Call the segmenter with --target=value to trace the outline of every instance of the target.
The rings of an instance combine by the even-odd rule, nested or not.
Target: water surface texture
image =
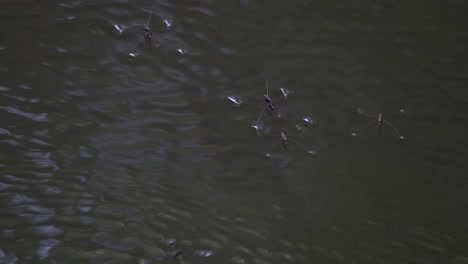
[[[468,36],[467,1],[355,1],[261,0],[125,1],[2,1],[0,10],[0,263],[415,263],[468,264],[468,182],[467,178],[468,140]],[[270,96],[275,112],[270,111],[262,95]],[[289,138],[286,142],[279,141],[281,131]],[[377,115],[384,115],[380,130]]]

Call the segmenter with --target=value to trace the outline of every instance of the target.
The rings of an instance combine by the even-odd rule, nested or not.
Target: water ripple
[[[107,233],[101,232],[94,234],[92,241],[96,243],[100,244],[108,248],[115,250],[131,250],[137,247],[139,244],[138,240],[134,238],[124,238],[120,239],[111,235]]]
[[[50,122],[47,113],[31,113],[24,111],[21,110],[14,107],[10,107],[0,106],[0,110],[4,110],[4,111],[18,115],[32,120],[36,122]]]
[[[74,0],[61,3],[24,6],[6,5],[4,13],[28,15],[0,17],[3,25],[19,24],[14,27],[3,27],[1,72],[6,74],[0,87],[0,146],[1,236],[0,262],[95,263],[144,263],[163,262],[192,263],[332,263],[336,262],[387,263],[466,262],[464,227],[465,162],[467,149],[465,135],[466,74],[463,59],[468,38],[463,26],[464,14],[454,1],[446,4],[450,18],[430,3],[423,9],[413,3],[380,1],[370,4],[343,1],[319,2],[294,0],[284,4],[269,2],[204,0],[181,2],[161,0],[137,3],[122,2],[100,5]],[[252,107],[234,107],[240,97],[258,97],[255,89],[243,83],[269,78],[272,94],[281,86],[295,92],[287,97],[295,109],[314,113],[314,120],[322,121],[311,133],[325,150],[318,160],[311,162],[286,152],[281,160],[262,160],[262,151],[271,142],[249,131],[249,122],[261,113]],[[351,112],[358,107],[379,111],[397,111],[405,105],[408,118],[400,123],[412,140],[405,146],[394,144],[385,135],[353,141],[345,137],[357,121]],[[265,131],[292,129],[297,121],[270,118],[264,123]],[[151,28],[156,45],[149,47],[140,42],[146,26]],[[129,57],[130,51],[140,56]]]

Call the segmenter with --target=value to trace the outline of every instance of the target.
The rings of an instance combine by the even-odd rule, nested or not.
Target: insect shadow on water
[[[389,126],[398,136],[401,141],[407,140],[406,139],[406,137],[401,134],[397,128],[385,119],[384,118],[382,113],[380,113],[376,116],[368,114],[365,113],[362,109],[358,108],[357,111],[360,116],[363,116],[372,117],[372,120],[366,123],[354,132],[351,133],[351,136],[355,137],[359,136],[358,132],[362,130],[372,124],[375,123],[377,128],[377,135],[381,135],[382,131],[382,126],[385,124]],[[402,116],[406,114],[405,110],[401,109],[400,110],[400,115]]]
[[[295,151],[296,149],[289,143],[291,142],[293,143],[302,149],[306,151],[307,155],[312,156],[312,157],[317,156],[317,152],[306,146],[300,142],[294,139],[287,137],[285,133],[282,131],[279,135],[279,140],[278,138],[272,146],[271,146],[269,150],[265,155],[268,159],[273,157],[273,152],[280,142],[282,146],[285,151]]]
[[[284,88],[279,89],[283,97],[276,99],[271,99],[269,92],[269,82],[265,77],[266,88],[265,86],[266,92],[263,96],[263,102],[260,103],[265,105],[261,112],[252,126],[257,132],[262,129],[260,122],[266,112],[270,114],[270,118],[279,118],[283,117],[280,112],[286,112],[293,115],[297,117],[311,126],[316,125],[316,122],[312,118],[304,116],[294,111],[288,109],[277,104],[277,101],[287,99],[290,92]],[[236,105],[240,105],[240,100],[232,97],[227,98]],[[248,81],[247,83],[250,87],[256,91],[259,91],[251,85]],[[247,106],[249,107],[259,103],[254,103]]]

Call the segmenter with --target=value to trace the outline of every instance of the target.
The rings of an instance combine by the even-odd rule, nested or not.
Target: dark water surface
[[[148,1],[73,1],[0,1],[0,263],[454,263],[468,263],[468,165],[468,39],[467,1],[353,1],[252,1],[248,0]],[[276,101],[278,116],[266,111],[259,122],[262,130],[252,128],[266,104],[251,104],[262,100],[267,78],[271,98],[281,97],[280,87],[290,90],[289,98]],[[374,116],[380,114],[407,138],[402,142],[386,122],[379,137],[376,122],[350,136],[373,118],[358,114],[358,108]],[[269,158],[265,156],[282,132],[306,146],[305,150],[292,140],[284,149],[278,142]],[[153,13],[149,20],[154,43],[142,41],[150,9]],[[239,107],[226,98],[230,96],[243,101]],[[310,125],[300,119],[307,116],[318,124]],[[284,109],[299,112],[299,117]]]

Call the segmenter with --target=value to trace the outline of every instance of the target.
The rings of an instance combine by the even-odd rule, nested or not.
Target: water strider
[[[135,45],[131,53],[128,54],[133,57],[134,57],[138,54],[135,53],[135,51],[140,43],[143,41],[145,41],[146,45],[149,47],[154,46],[153,38],[153,34],[151,29],[149,26],[150,21],[152,13],[153,12],[149,11],[149,15],[146,24],[137,24],[130,27],[143,26],[144,28],[143,27],[144,32],[144,36],[138,40],[138,41]]]
[[[135,52],[139,44],[143,41],[145,41],[146,45],[149,47],[155,47],[159,46],[159,44],[155,44],[153,40],[153,32],[150,27],[149,24],[150,24],[151,16],[154,13],[150,10],[146,10],[142,9],[144,11],[148,12],[149,14],[147,21],[145,24],[136,24],[129,27],[129,28],[143,26],[144,35],[139,40],[135,45],[133,49],[129,54],[130,56],[134,57],[138,55]],[[168,20],[163,20],[166,26],[166,28],[170,28],[172,25],[172,21]],[[123,31],[118,29],[116,25],[115,24],[116,29],[120,32]],[[136,33],[139,32],[138,30]]]
[[[284,150],[294,151],[294,149],[289,143],[289,142],[293,142],[294,143],[298,146],[306,150],[307,150],[307,154],[311,156],[315,156],[317,153],[313,150],[308,149],[305,145],[291,138],[288,138],[284,132],[281,132],[280,134],[280,138],[273,144],[269,151],[266,155],[268,157],[272,157],[272,153],[273,151],[280,142],[281,142],[282,146],[283,146]]]
[[[401,134],[394,126],[385,119],[384,118],[382,113],[379,113],[377,116],[366,114],[362,109],[358,108],[357,111],[360,116],[365,116],[372,117],[373,119],[359,128],[359,129],[354,132],[350,133],[353,137],[357,137],[358,136],[358,132],[373,123],[376,122],[377,128],[377,135],[381,135],[382,131],[382,127],[384,123],[388,125],[399,137],[399,139],[403,141],[407,138]],[[400,109],[400,115],[405,115],[406,111],[402,109]]]
[[[266,88],[266,92],[263,96],[263,100],[265,104],[260,114],[257,118],[255,123],[251,126],[257,130],[261,129],[260,122],[265,113],[265,112],[269,112],[272,118],[277,117],[283,117],[279,112],[283,111],[291,114],[299,118],[303,121],[310,125],[314,125],[317,123],[313,119],[309,117],[305,117],[298,113],[294,111],[285,108],[276,104],[277,101],[283,99],[287,99],[290,92],[284,88],[280,88],[280,91],[283,96],[277,100],[273,100],[270,96],[269,91],[269,82],[265,77]],[[248,85],[255,89],[249,82]]]

